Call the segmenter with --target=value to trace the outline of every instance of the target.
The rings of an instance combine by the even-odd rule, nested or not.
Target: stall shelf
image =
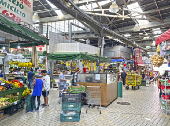
[[[170,102],[169,97],[170,97],[169,93],[170,87],[169,78],[164,78],[166,79],[161,79],[161,87],[160,88],[162,93],[160,103],[161,101],[161,109],[165,110],[166,114],[167,116],[167,114],[170,110]]]
[[[21,98],[22,94],[22,92],[27,88],[25,87],[20,87],[22,88],[18,88],[9,90],[0,91],[0,97],[7,95],[13,94],[19,92],[18,98],[18,102],[16,103],[20,103]],[[11,105],[0,108],[0,110],[5,109],[15,104],[9,104]]]

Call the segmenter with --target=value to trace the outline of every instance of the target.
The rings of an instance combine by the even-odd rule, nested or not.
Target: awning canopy
[[[122,61],[130,63],[134,63],[134,61],[132,60],[120,59],[111,59],[111,62],[124,62]]]
[[[165,32],[164,33],[157,37],[155,44],[155,46],[156,46],[164,41],[169,40],[170,38],[170,30],[169,30]]]
[[[4,31],[5,32],[9,33],[18,37],[19,37],[23,38],[29,41],[31,41],[34,43],[29,43],[28,46],[32,46],[33,45],[34,47],[35,43],[37,45],[39,45],[37,44],[42,45],[42,43],[47,44],[49,44],[49,40],[47,38],[43,37],[32,31],[24,27],[19,24],[17,24],[14,22],[8,20],[4,17],[1,14],[0,17],[0,30]]]
[[[111,59],[111,62],[123,62],[125,60],[123,59]]]
[[[87,54],[88,53],[74,52],[59,52],[57,53],[51,53],[47,54],[49,59],[52,60],[72,60],[76,59],[89,60],[94,61],[99,60],[99,58],[100,58],[101,63],[102,62],[110,62],[110,59],[106,58],[107,57],[98,57],[97,55]]]

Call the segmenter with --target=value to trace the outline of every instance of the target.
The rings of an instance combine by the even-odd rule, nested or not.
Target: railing
[[[1,17],[2,16],[8,20],[22,26],[22,27],[26,28],[31,31],[41,36],[42,37],[47,38],[45,36],[41,34],[38,28],[36,28],[32,25],[22,21],[19,23],[18,22],[14,20],[10,17],[4,14],[0,13]]]

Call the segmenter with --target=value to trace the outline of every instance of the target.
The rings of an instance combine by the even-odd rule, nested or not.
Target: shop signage
[[[33,0],[0,0],[0,13],[1,13],[9,17],[13,20],[19,23],[20,23],[22,22],[20,21],[25,22],[29,24],[32,24],[33,7]]]

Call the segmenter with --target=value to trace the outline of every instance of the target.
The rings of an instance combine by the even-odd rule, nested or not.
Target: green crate
[[[81,112],[81,103],[76,103],[66,102],[62,102],[62,111],[68,111],[69,110],[74,111]]]
[[[80,113],[76,113],[75,115],[65,116],[64,114],[60,113],[60,122],[79,122],[80,118]]]

